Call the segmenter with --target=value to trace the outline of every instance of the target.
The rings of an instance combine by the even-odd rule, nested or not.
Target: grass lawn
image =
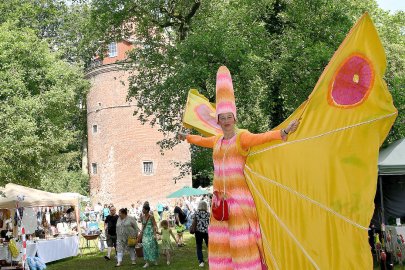
[[[187,233],[185,233],[184,238],[186,243],[186,247],[175,247],[172,253],[171,264],[167,267],[165,256],[162,254],[158,262],[158,266],[151,265],[148,269],[174,269],[178,270],[199,269],[208,269],[208,264],[203,268],[198,267],[198,262],[196,254],[195,240],[194,236]],[[111,269],[115,268],[116,261],[113,258],[111,261],[107,261],[103,258],[106,253],[104,252],[91,253],[85,251],[83,256],[79,256],[51,263],[47,265],[47,270],[80,270],[93,269],[98,270]],[[132,265],[128,254],[125,254],[123,261],[123,266],[115,269],[143,269],[144,262],[142,258],[137,258],[137,265]],[[203,252],[205,261],[207,261],[207,250],[204,244],[203,246]],[[113,253],[115,255],[114,250]]]
[[[83,270],[92,269],[96,270],[115,269],[116,262],[113,258],[111,261],[107,261],[103,258],[106,253],[102,252],[92,253],[86,250],[85,250],[83,256],[79,256],[51,263],[47,265],[47,270]],[[208,269],[208,264],[206,263],[205,268],[199,268],[196,255],[195,240],[194,236],[186,232],[184,236],[186,242],[186,246],[181,248],[175,247],[172,253],[171,265],[167,267],[165,256],[161,255],[158,266],[151,265],[148,269],[174,269],[179,270],[204,269]],[[144,262],[142,258],[137,258],[137,265],[131,265],[129,256],[126,254],[123,261],[123,266],[116,269],[143,269]],[[203,249],[204,259],[207,261],[207,250],[204,244]],[[397,265],[394,269],[404,269]],[[380,266],[375,266],[374,270],[380,269]]]

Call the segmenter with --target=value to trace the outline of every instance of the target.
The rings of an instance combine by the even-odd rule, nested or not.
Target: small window
[[[97,163],[92,163],[92,174],[97,174]]]
[[[152,175],[153,173],[153,162],[151,161],[144,161],[143,164],[143,174],[148,175]]]
[[[98,131],[98,125],[93,125],[92,128],[93,133],[97,133]]]
[[[117,43],[115,42],[113,42],[109,44],[108,49],[108,56],[111,57],[116,57],[118,55],[117,48]]]

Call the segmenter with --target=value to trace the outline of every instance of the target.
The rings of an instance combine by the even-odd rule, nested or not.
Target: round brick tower
[[[164,137],[158,130],[158,126],[152,127],[148,124],[142,125],[133,114],[137,101],[128,102],[126,99],[128,91],[128,73],[119,69],[119,65],[113,63],[126,59],[125,52],[132,48],[132,43],[125,41],[118,43],[112,43],[109,47],[109,56],[96,64],[88,71],[87,76],[91,83],[91,88],[87,97],[88,158],[88,169],[90,177],[90,194],[94,202],[111,203],[119,207],[127,207],[139,200],[143,202],[147,200],[153,203],[162,200],[166,200],[166,196],[172,192],[184,186],[192,186],[191,176],[187,176],[175,183],[173,178],[179,175],[179,169],[174,166],[173,162],[190,162],[190,153],[188,145],[184,143],[177,146],[172,150],[166,150],[162,156],[159,147],[156,143]]]

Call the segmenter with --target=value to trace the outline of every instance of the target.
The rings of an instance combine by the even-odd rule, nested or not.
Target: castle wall
[[[192,186],[191,175],[187,176],[175,184],[173,177],[179,175],[179,170],[171,163],[175,161],[186,162],[190,161],[190,153],[188,143],[183,143],[177,146],[172,150],[167,150],[161,156],[160,147],[155,143],[163,138],[162,133],[158,131],[158,126],[152,127],[148,124],[142,125],[133,114],[135,107],[135,103],[126,101],[128,89],[128,74],[117,68],[114,64],[100,66],[88,73],[88,77],[91,82],[91,89],[87,98],[88,150],[88,163],[90,178],[90,193],[94,202],[111,203],[119,207],[127,207],[139,200],[143,201],[147,200],[154,203],[160,200],[166,200],[166,196],[172,192],[186,185]],[[153,162],[153,173],[149,175],[144,174],[144,162]],[[93,163],[97,165],[97,172],[93,172]],[[97,125],[97,131],[93,131],[93,125]]]

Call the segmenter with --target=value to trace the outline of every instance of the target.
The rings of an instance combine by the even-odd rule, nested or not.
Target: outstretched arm
[[[250,133],[249,131],[243,132],[240,136],[240,142],[243,149],[247,149],[251,147],[269,142],[273,140],[281,140],[282,138],[282,131],[280,130],[277,130],[273,131],[269,131],[264,133],[256,134]]]
[[[186,138],[189,143],[197,145],[203,147],[209,148],[213,148],[214,146],[216,136],[207,137],[203,137],[198,135],[187,135],[187,137]]]
[[[185,140],[186,138],[188,143],[194,144],[198,146],[209,148],[213,148],[215,143],[215,136],[208,137],[204,137],[197,135],[191,135],[182,133],[178,133],[178,138],[181,140]]]
[[[291,121],[287,128],[280,130],[269,131],[264,133],[258,134],[253,134],[247,131],[248,132],[243,132],[240,136],[240,142],[243,149],[247,149],[251,147],[269,142],[273,140],[281,140],[286,141],[288,137],[289,134],[295,132],[299,125],[299,119],[298,119]]]

